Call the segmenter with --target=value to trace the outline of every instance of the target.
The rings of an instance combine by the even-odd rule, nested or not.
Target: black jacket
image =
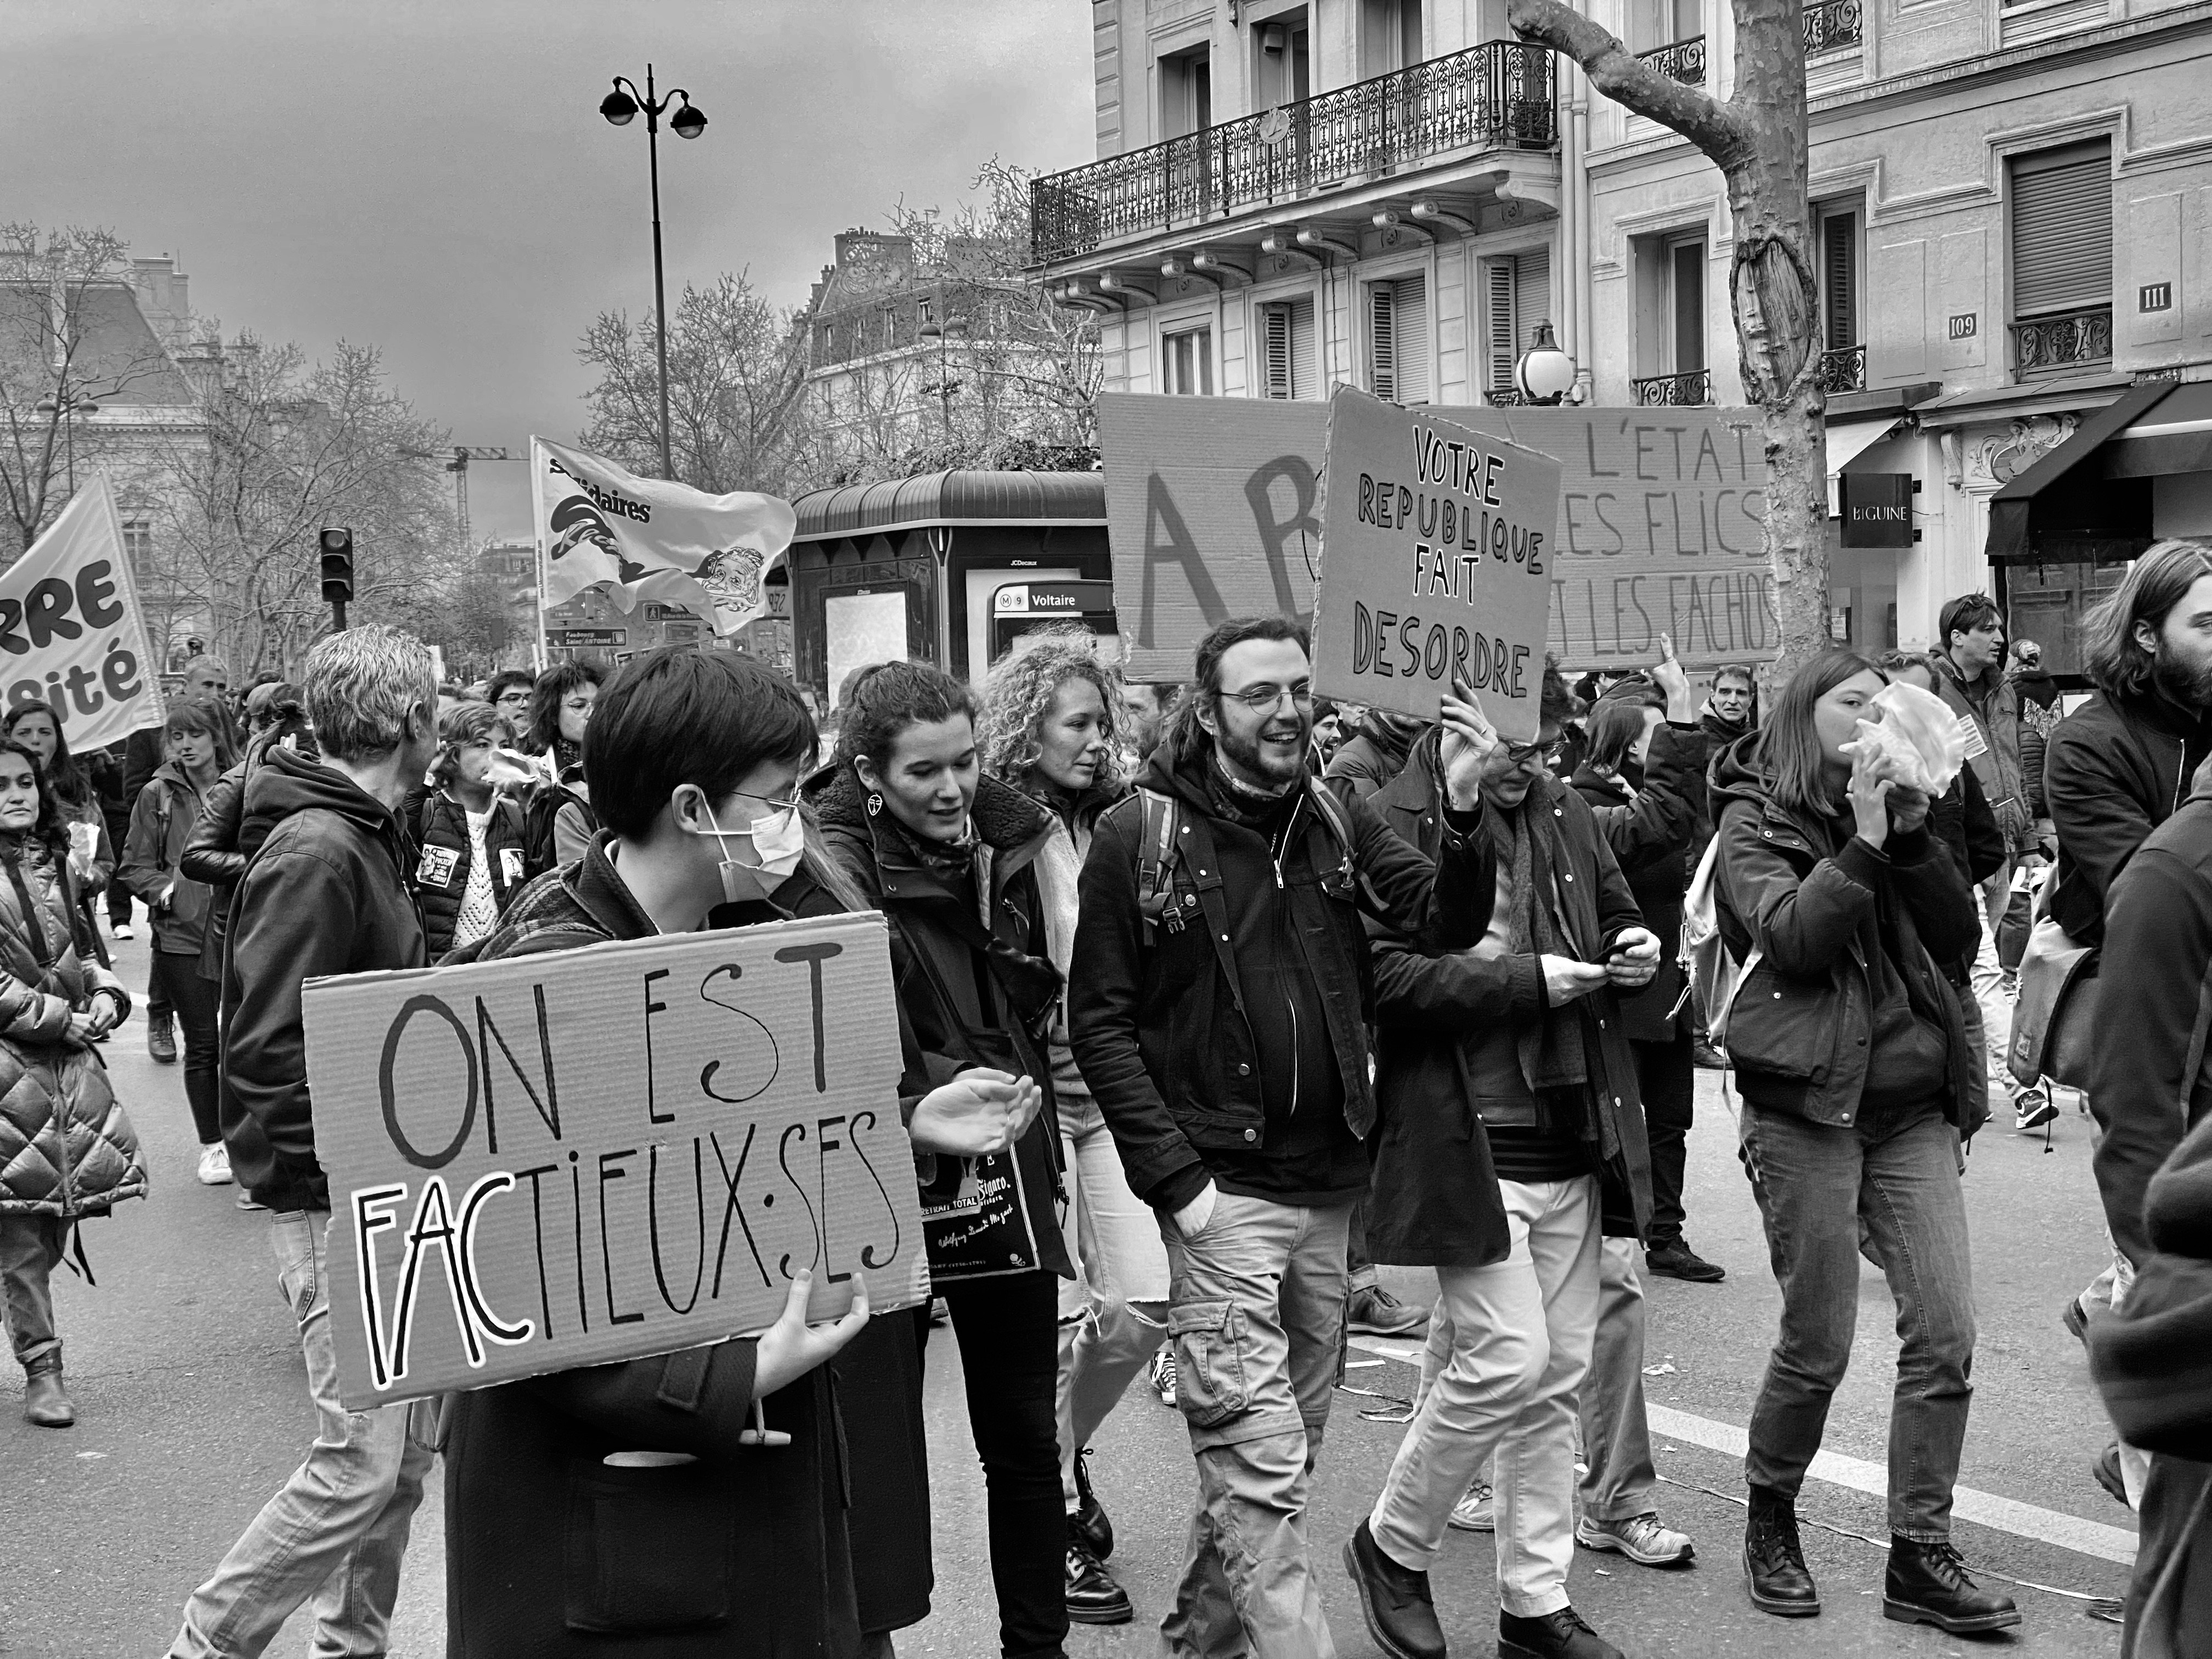
[[[428,965],[421,915],[409,884],[405,837],[393,813],[336,771],[276,748],[246,785],[241,841],[259,846],[235,889],[222,999],[233,1010],[224,1036],[225,1078],[245,1113],[260,1127],[261,1137],[226,1138],[237,1178],[256,1200],[277,1212],[330,1207],[327,1181],[316,1157],[312,1106],[307,1079],[301,1004],[301,982],[310,977]]]
[[[1719,851],[1718,917],[1726,947],[1741,963],[1755,945],[1765,954],[1738,989],[1727,1028],[1727,1046],[1746,1102],[1835,1127],[1856,1121],[1869,1070],[1881,966],[1872,959],[1893,939],[1893,961],[1915,1014],[1944,1032],[1948,1074],[1928,1081],[1963,1137],[1980,1127],[1967,1119],[1973,1074],[1983,1058],[1968,1048],[1959,995],[1936,966],[1972,949],[1979,937],[1979,916],[1963,871],[1926,826],[1910,833],[1892,831],[1879,851],[1854,836],[1832,854],[1827,825],[1808,821],[1772,799],[1753,736],[1741,740],[1714,759],[1711,775]]]
[[[1540,957],[1534,954],[1475,955],[1495,910],[1498,871],[1487,833],[1466,837],[1480,864],[1430,941],[1417,943],[1387,927],[1373,927],[1377,1118],[1369,1145],[1374,1167],[1368,1209],[1370,1248],[1376,1261],[1399,1264],[1476,1266],[1504,1260],[1510,1243],[1486,1133],[1473,1102],[1477,1092],[1467,1064],[1471,1032],[1523,1026],[1547,1016]],[[1649,1152],[1633,1057],[1615,994],[1608,988],[1573,1004],[1592,1069],[1590,1084],[1607,1232],[1640,1236],[1651,1209]],[[1565,878],[1562,920],[1574,952],[1591,961],[1607,933],[1641,922],[1637,906],[1596,815],[1579,792],[1546,775],[1532,785],[1530,800],[1550,804],[1552,869]],[[1449,830],[1436,765],[1439,742],[1431,732],[1373,805],[1395,834],[1425,852],[1437,851]],[[1659,795],[1648,805],[1682,835],[1691,818],[1686,801]],[[1625,841],[1638,833],[1626,811],[1613,811],[1613,827]]]
[[[241,842],[246,781],[264,763],[276,734],[265,732],[250,742],[241,760],[222,775],[205,794],[201,811],[177,860],[179,868],[190,878],[207,884],[212,891],[199,971],[204,978],[219,981],[235,884],[260,842]],[[265,834],[266,823],[258,826]]]
[[[151,915],[155,949],[161,953],[200,955],[212,895],[209,887],[180,870],[179,859],[197,825],[204,799],[174,763],[163,763],[139,795],[133,808],[119,873],[125,884],[147,904]]]
[[[413,884],[422,908],[431,960],[440,960],[451,948],[468,881],[472,855],[464,807],[442,789],[429,793],[420,805]],[[525,876],[524,824],[521,807],[506,798],[495,796],[483,834],[495,902],[501,915]]]
[[[2187,796],[2195,770],[2212,751],[2212,719],[2187,711],[2156,693],[2114,701],[2101,691],[2055,727],[2047,742],[2043,772],[2043,794],[2059,844],[2051,915],[2079,944],[2095,945],[2102,939],[2105,896],[2114,878],[2154,829],[2174,813]]]
[[[1347,782],[1354,793],[1364,799],[1389,784],[1404,766],[1412,745],[1421,734],[1420,725],[1371,709],[1363,716],[1353,735],[1341,744],[1326,769],[1327,779]]]
[[[1252,832],[1217,818],[1206,780],[1212,747],[1184,760],[1163,744],[1138,782],[1176,801],[1182,826],[1174,883],[1189,922],[1146,939],[1136,872],[1144,820],[1140,797],[1125,799],[1099,819],[1084,868],[1069,1017],[1073,1055],[1113,1133],[1133,1189],[1157,1209],[1170,1212],[1195,1199],[1212,1178],[1207,1152],[1243,1153],[1262,1144],[1271,1074],[1285,1057],[1262,1049],[1241,987],[1281,978],[1281,939],[1295,939],[1322,1005],[1302,1012],[1325,1031],[1337,1068],[1330,1082],[1351,1136],[1364,1139],[1376,1121],[1367,1028],[1372,988],[1361,908],[1365,904],[1413,939],[1431,936],[1441,909],[1468,902],[1469,883],[1488,894],[1488,865],[1458,836],[1446,836],[1438,866],[1392,833],[1348,784],[1333,785],[1353,843],[1340,848],[1315,806],[1302,801],[1284,836],[1273,885],[1230,888],[1218,846],[1224,840],[1258,842]]]

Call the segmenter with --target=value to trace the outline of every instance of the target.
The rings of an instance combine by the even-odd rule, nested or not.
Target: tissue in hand
[[[1966,745],[1956,714],[1937,696],[1908,684],[1889,684],[1872,699],[1872,706],[1881,712],[1879,722],[1860,720],[1856,739],[1841,746],[1847,754],[1866,753],[1893,761],[1896,781],[1937,798],[1948,791],[1964,763]]]

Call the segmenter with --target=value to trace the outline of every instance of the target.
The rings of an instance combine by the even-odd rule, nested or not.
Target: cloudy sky
[[[1050,170],[1092,155],[1088,0],[4,0],[0,41],[0,219],[106,226],[143,254],[178,254],[198,313],[319,352],[341,338],[381,346],[398,388],[460,442],[522,447],[532,432],[572,438],[585,418],[574,342],[598,310],[653,303],[643,123],[610,128],[595,109],[616,72],[686,87],[711,124],[693,143],[663,136],[662,198],[669,289],[749,266],[757,287],[780,306],[803,302],[838,230],[880,221],[891,202],[954,203],[989,155]],[[477,533],[526,533],[520,467],[485,465],[471,472],[471,514]]]

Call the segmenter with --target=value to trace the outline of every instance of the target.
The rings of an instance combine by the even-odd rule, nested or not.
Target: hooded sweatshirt
[[[246,785],[241,843],[259,848],[236,888],[223,1000],[234,1009],[225,1036],[225,1076],[240,1106],[266,1136],[228,1138],[234,1171],[253,1197],[274,1211],[329,1208],[328,1183],[316,1157],[301,1012],[301,985],[311,977],[428,965],[422,918],[409,883],[404,833],[392,812],[341,774],[283,749],[272,749]]]

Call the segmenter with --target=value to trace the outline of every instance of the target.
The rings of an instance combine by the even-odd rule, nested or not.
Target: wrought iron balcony
[[[1650,407],[1692,407],[1709,405],[1711,400],[1710,370],[1701,369],[1680,374],[1631,380],[1632,388],[1637,405]]]
[[[1806,5],[1803,13],[1806,57],[1861,46],[1863,40],[1863,0],[1821,0],[1820,3]]]
[[[1817,379],[1822,391],[1829,394],[1864,390],[1866,386],[1866,346],[1862,344],[1824,352],[1819,360]]]
[[[1484,402],[1490,407],[1513,407],[1534,406],[1536,401],[1515,386],[1492,386],[1483,392]]]
[[[2112,355],[2112,324],[2111,307],[2103,306],[2012,325],[2014,370],[2023,375],[2110,361]]]
[[[1108,245],[1274,203],[1294,201],[1333,185],[1378,175],[1456,152],[1482,149],[1552,150],[1558,143],[1551,52],[1514,42],[1497,41],[1031,181],[1030,261],[1041,265]]]
[[[1638,54],[1639,58],[1683,85],[1703,86],[1706,80],[1706,39],[1703,35],[1680,40]]]

